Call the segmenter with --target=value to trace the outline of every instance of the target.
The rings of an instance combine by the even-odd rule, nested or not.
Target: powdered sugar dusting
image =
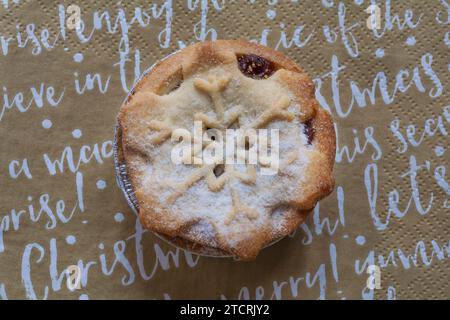
[[[196,181],[171,203],[169,200],[178,186],[197,170],[198,166],[171,163],[171,154],[174,144],[169,138],[156,146],[145,147],[150,162],[139,164],[138,170],[144,175],[139,189],[158,201],[151,206],[154,212],[166,213],[176,221],[198,221],[188,229],[186,236],[216,245],[215,241],[218,237],[232,247],[244,240],[259,229],[270,226],[276,230],[283,229],[285,216],[280,212],[273,214],[274,210],[282,204],[298,199],[309,163],[308,153],[313,151],[314,147],[307,144],[307,139],[300,121],[302,107],[295,100],[295,96],[273,76],[266,80],[255,80],[244,76],[237,70],[235,65],[226,65],[201,72],[185,79],[178,89],[160,99],[159,103],[163,106],[156,114],[149,111],[149,116],[138,120],[149,125],[154,119],[164,121],[174,127],[193,131],[194,114],[201,112],[211,118],[217,117],[212,100],[205,93],[195,89],[194,80],[199,79],[207,79],[214,75],[233,75],[221,96],[225,113],[239,105],[242,110],[239,119],[240,128],[248,126],[261,114],[285,96],[289,97],[290,104],[286,110],[295,115],[294,120],[275,119],[267,124],[266,129],[278,129],[280,136],[279,152],[280,156],[280,167],[277,175],[260,175],[261,167],[258,167],[256,181],[251,185],[237,179],[229,179],[221,190],[211,191],[204,178]],[[231,223],[226,222],[237,201],[245,206],[253,208],[257,213],[256,217],[250,218],[238,212]],[[141,139],[143,145],[147,145],[145,141],[156,133],[148,131],[147,135],[135,136],[137,140]],[[246,165],[235,165],[234,170],[242,172],[246,171]]]

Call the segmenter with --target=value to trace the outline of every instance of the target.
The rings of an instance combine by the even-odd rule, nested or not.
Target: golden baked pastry
[[[246,260],[254,259],[262,248],[294,231],[317,202],[331,192],[334,186],[333,169],[335,154],[335,132],[330,115],[320,107],[315,99],[313,83],[301,68],[282,54],[269,48],[243,41],[221,40],[192,45],[161,61],[138,83],[121,109],[119,116],[121,147],[127,171],[139,208],[139,215],[143,225],[179,246],[195,252],[213,252],[217,255],[231,255]],[[266,171],[269,158],[260,157],[257,162],[229,163],[192,161],[195,157],[204,153],[210,143],[225,142],[229,129],[242,129],[238,132],[278,132],[279,142],[275,147],[275,136],[257,141],[266,142],[272,155],[278,150],[279,158],[275,172]],[[180,164],[173,161],[174,148],[182,142],[194,146]],[[200,135],[211,139],[194,144],[196,129]],[[258,143],[244,141],[246,155]],[[218,137],[208,135],[213,130]],[[174,135],[179,130],[185,134]]]

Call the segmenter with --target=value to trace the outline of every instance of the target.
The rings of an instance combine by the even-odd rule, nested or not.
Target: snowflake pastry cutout
[[[180,183],[169,182],[175,191],[168,197],[167,201],[172,204],[198,181],[205,179],[209,190],[213,192],[220,192],[227,184],[231,192],[232,208],[225,221],[227,225],[231,223],[239,213],[244,215],[250,219],[256,219],[258,216],[258,211],[242,202],[237,191],[229,182],[236,179],[245,184],[250,185],[255,184],[257,177],[256,165],[247,164],[245,172],[235,170],[234,165],[230,164],[220,165],[216,164],[203,164]],[[231,79],[231,76],[210,76],[206,79],[195,79],[194,84],[195,89],[208,95],[212,101],[214,110],[216,117],[212,118],[204,113],[198,113],[194,115],[194,120],[203,122],[203,131],[207,128],[215,129],[224,131],[240,120],[243,111],[242,107],[238,106],[225,111],[222,93],[227,87]],[[260,129],[265,127],[272,122],[276,120],[293,121],[295,114],[287,110],[290,104],[289,97],[283,96],[277,102],[262,113],[248,125],[244,128],[244,132],[249,129]],[[152,120],[149,125],[150,129],[158,133],[153,135],[151,141],[154,144],[161,144],[170,138],[173,131],[176,129],[173,124],[168,121],[164,121]],[[204,150],[205,144],[193,149],[193,154],[196,155]],[[294,162],[297,152],[287,156],[289,163]],[[260,165],[264,166],[261,160]]]

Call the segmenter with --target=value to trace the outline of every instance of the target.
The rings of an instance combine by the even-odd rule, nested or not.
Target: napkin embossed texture
[[[173,299],[186,298],[233,299],[450,299],[450,255],[449,98],[450,0],[354,1],[323,0],[275,1],[188,0],[174,1],[95,1],[2,0],[0,4],[0,137],[0,299]],[[228,259],[199,257],[174,248],[143,229],[116,186],[112,150],[116,116],[123,100],[137,78],[156,61],[191,43],[220,38],[250,40],[278,49],[294,60],[315,80],[317,101],[333,115],[337,135],[336,190],[319,204],[307,220],[293,235],[262,251],[256,261],[246,263]]]

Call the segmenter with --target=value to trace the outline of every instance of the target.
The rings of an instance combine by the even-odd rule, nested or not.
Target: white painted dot
[[[267,18],[271,20],[275,19],[275,18],[277,14],[275,10],[271,9],[269,9],[266,13]]]
[[[82,131],[80,129],[76,129],[72,131],[72,136],[76,139],[77,139],[81,138],[82,134]]]
[[[83,294],[79,296],[79,300],[89,300],[89,296],[87,294]]]
[[[440,146],[436,146],[434,150],[434,151],[436,155],[436,156],[440,157],[443,156],[446,150],[444,147]]]
[[[349,238],[348,234],[344,234],[343,237],[344,238],[346,239]]]
[[[73,58],[75,62],[80,63],[83,61],[84,57],[82,53],[78,53],[74,54]]]
[[[103,250],[104,249],[104,245],[105,244],[101,243],[98,245],[99,249]]]
[[[70,50],[66,47],[65,49],[64,47],[64,51],[66,51],[66,52]]]
[[[96,184],[97,188],[101,190],[105,189],[106,187],[106,182],[103,180],[98,180]]]
[[[383,58],[385,55],[385,53],[384,49],[380,48],[376,50],[375,54],[377,58]]]
[[[362,235],[360,235],[356,237],[356,242],[357,244],[362,246],[363,245],[365,244],[366,240],[364,236]]]
[[[83,224],[87,224],[89,222],[87,220],[83,220],[82,223]]]
[[[416,43],[416,38],[413,36],[409,36],[406,41],[406,44],[409,46],[414,46]]]
[[[115,214],[114,218],[116,222],[121,223],[123,220],[124,222],[125,217],[124,217],[123,213],[121,213],[119,212]]]
[[[42,127],[45,129],[50,129],[52,126],[53,125],[51,120],[47,119],[46,119],[42,121]]]
[[[66,240],[67,244],[72,245],[76,243],[76,237],[72,235],[70,235],[66,237]]]
[[[354,3],[359,6],[363,4],[364,2],[364,0],[354,0]]]

